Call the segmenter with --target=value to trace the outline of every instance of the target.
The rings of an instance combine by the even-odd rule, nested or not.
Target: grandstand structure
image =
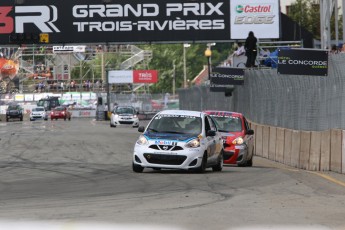
[[[14,47],[8,46],[0,48],[1,55],[7,59],[15,60],[19,66],[17,75],[13,80],[3,75],[0,79],[1,88],[0,93],[13,92],[31,93],[36,92],[73,91],[104,91],[106,82],[106,71],[111,70],[124,70],[133,69],[140,64],[142,68],[146,68],[149,62],[152,58],[152,51],[148,50],[144,50],[134,45],[72,45],[65,49],[65,46],[28,46]],[[112,86],[111,90],[117,91],[136,89],[140,89],[140,85],[125,84]],[[64,49],[57,49],[62,47]]]

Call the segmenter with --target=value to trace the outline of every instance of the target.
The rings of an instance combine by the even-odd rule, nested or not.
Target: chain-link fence
[[[298,130],[319,131],[334,128],[345,129],[345,93],[344,89],[345,79],[345,54],[329,55],[329,63],[328,76],[324,77],[316,76],[292,75],[279,75],[275,69],[245,70],[244,85],[235,87],[231,97],[225,97],[224,92],[211,92],[207,86],[193,87],[189,89],[182,89],[178,91],[180,100],[180,109],[201,110],[211,109],[235,111],[244,113],[249,119],[256,123]]]

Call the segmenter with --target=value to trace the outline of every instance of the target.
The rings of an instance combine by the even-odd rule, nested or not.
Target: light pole
[[[208,79],[210,82],[211,69],[210,65],[211,66],[210,60],[212,53],[211,49],[210,48],[209,46],[205,51],[204,54],[205,55],[207,59],[208,71]]]
[[[190,44],[186,43],[184,43],[183,46],[183,54],[184,70],[184,88],[187,88],[187,78],[186,74],[187,76],[186,71],[186,48],[190,47]]]

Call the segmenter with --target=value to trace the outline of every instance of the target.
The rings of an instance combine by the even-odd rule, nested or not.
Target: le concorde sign
[[[292,49],[279,49],[278,52],[278,61],[277,72],[280,74],[303,75],[324,76],[328,76],[328,51],[318,50],[293,49]]]
[[[49,34],[50,43],[89,43],[106,42],[119,43],[142,42],[187,41],[222,41],[230,39],[230,0],[205,1],[199,0],[130,0],[126,1],[114,0],[58,0],[23,0],[19,5],[17,0],[0,0],[0,44],[5,44],[9,42],[9,34],[14,33],[28,33]]]

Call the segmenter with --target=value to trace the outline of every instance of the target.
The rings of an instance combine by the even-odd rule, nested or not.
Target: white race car
[[[41,119],[48,120],[48,114],[44,107],[42,107],[38,106],[38,107],[33,108],[30,114],[30,121],[36,120],[37,119]]]
[[[111,115],[110,122],[110,127],[115,127],[119,125],[126,124],[132,125],[132,127],[139,127],[139,121],[138,114],[133,106],[116,106],[113,110]]]
[[[223,142],[220,134],[218,131],[213,119],[208,115],[202,112],[182,110],[165,110],[156,114],[151,120],[146,128],[142,126],[138,128],[138,132],[143,132],[135,144],[132,164],[134,172],[143,172],[144,168],[152,168],[156,170],[165,169],[180,169],[187,170],[192,169],[198,172],[204,172],[207,167],[212,167],[213,171],[221,171],[223,167]]]

